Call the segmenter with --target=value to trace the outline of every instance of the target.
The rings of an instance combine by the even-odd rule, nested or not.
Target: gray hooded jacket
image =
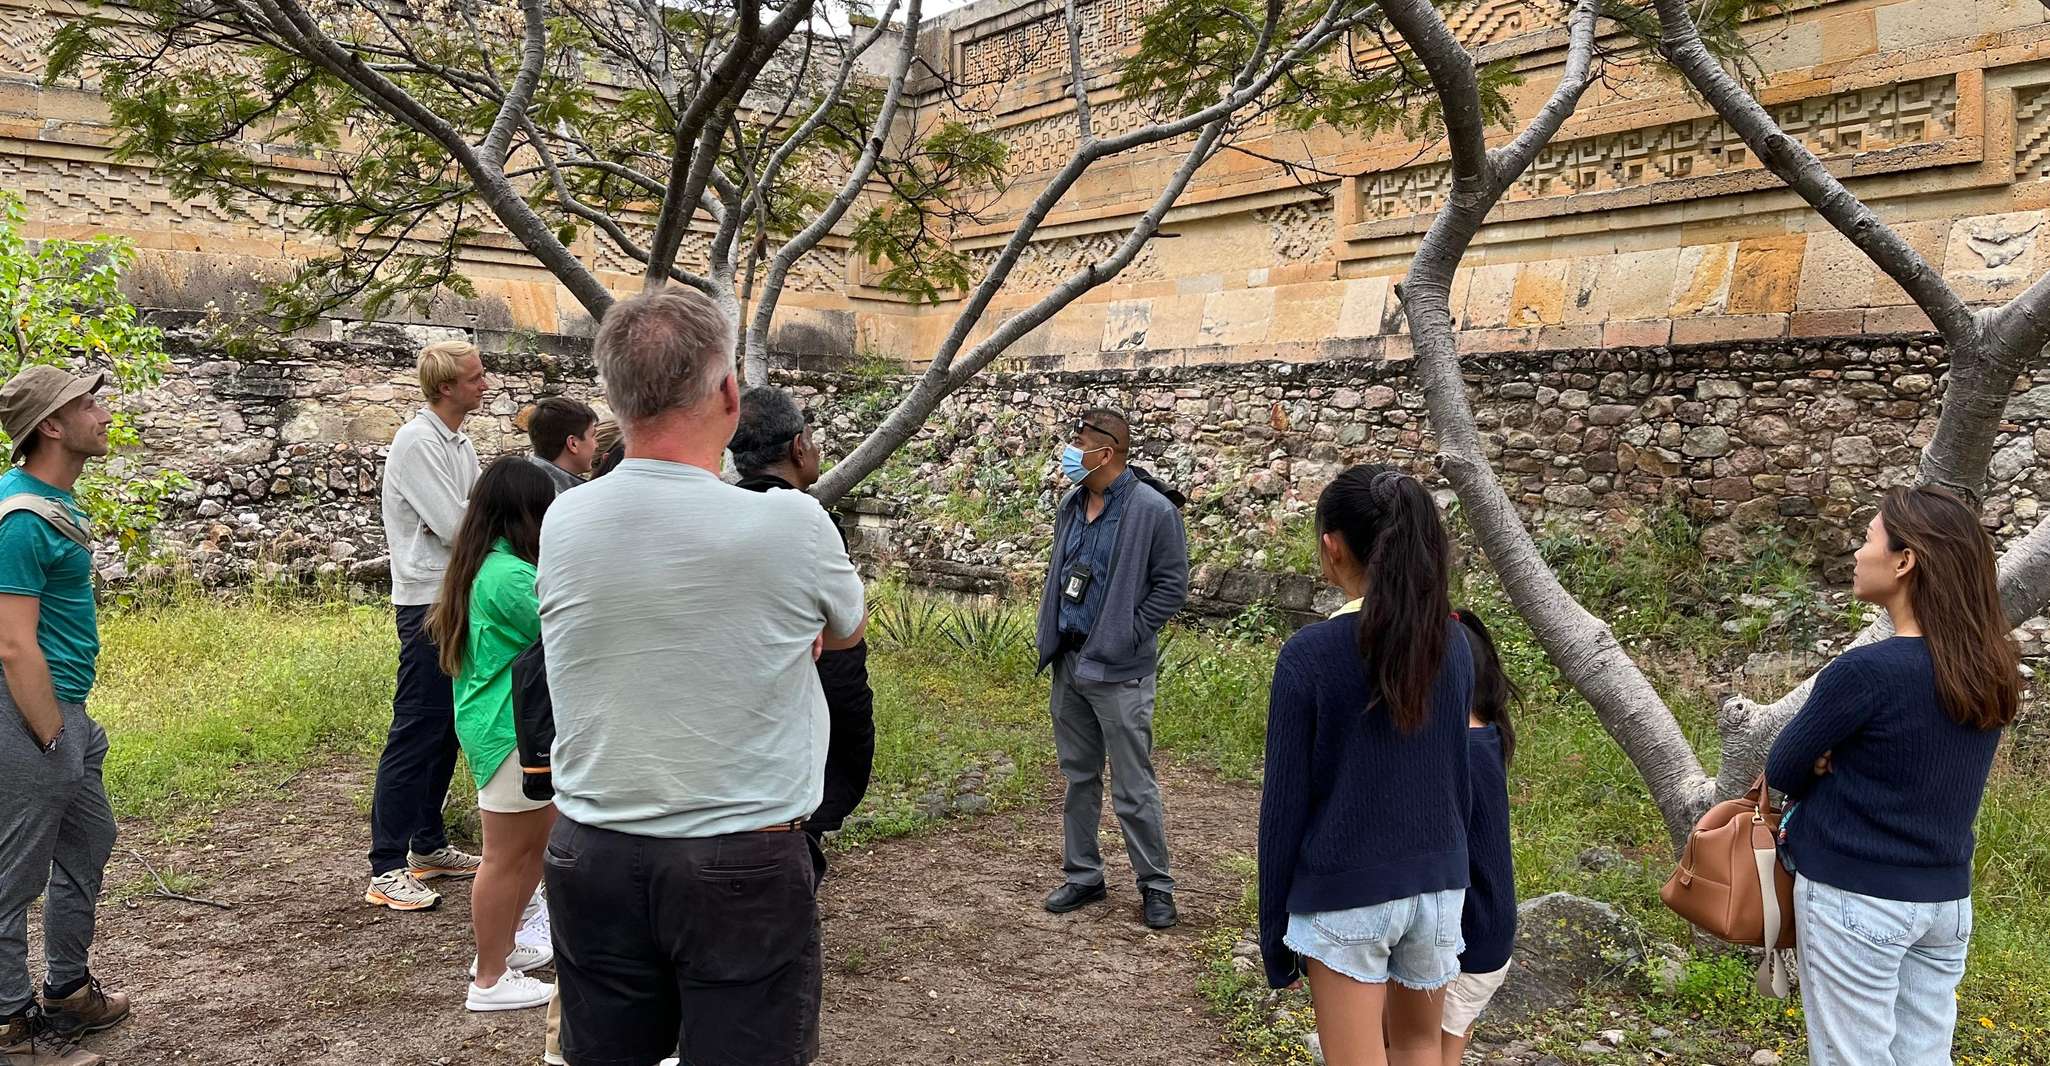
[[[1188,561],[1183,521],[1175,505],[1142,476],[1132,485],[1120,519],[1117,540],[1097,622],[1079,652],[1075,675],[1089,681],[1118,682],[1146,676],[1156,671],[1157,636],[1161,628],[1187,603]],[[1070,506],[1086,488],[1078,485],[1064,496],[1058,509],[1049,569],[1037,622],[1037,644],[1041,671],[1051,664],[1059,648],[1059,575],[1066,571],[1063,548],[1069,523],[1081,520],[1081,508]]]

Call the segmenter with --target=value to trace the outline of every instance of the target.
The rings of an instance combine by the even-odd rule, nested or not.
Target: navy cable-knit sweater
[[[1447,651],[1433,691],[1431,719],[1416,734],[1401,735],[1380,702],[1357,644],[1358,615],[1345,615],[1306,627],[1290,638],[1278,657],[1270,698],[1264,781],[1258,840],[1260,943],[1269,983],[1282,988],[1303,976],[1301,960],[1283,944],[1289,914],[1346,910],[1441,890],[1466,888],[1469,878],[1466,833],[1471,797],[1466,747],[1473,667],[1461,623],[1448,621]]]
[[[1511,839],[1507,773],[1498,726],[1490,725],[1469,727],[1467,747],[1473,797],[1467,836],[1470,878],[1462,918],[1462,934],[1466,948],[1459,958],[1462,973],[1493,973],[1509,963],[1516,933],[1517,915]]]
[[[1946,902],[1970,895],[1975,821],[2001,732],[1960,725],[1943,712],[1929,650],[1921,637],[1895,637],[1845,652],[1820,674],[1806,703],[1777,738],[1767,764],[1768,782],[1796,803],[1789,822],[1785,850],[1803,877],[1850,892],[1903,902]],[[1813,765],[1825,752],[1831,755],[1831,773],[1817,777]]]

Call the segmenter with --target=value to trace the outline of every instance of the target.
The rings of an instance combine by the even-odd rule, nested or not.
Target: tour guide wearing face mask
[[[1184,498],[1129,463],[1130,429],[1122,413],[1100,408],[1081,414],[1059,459],[1063,473],[1075,485],[1061,501],[1036,634],[1041,669],[1053,668],[1051,708],[1061,772],[1066,780],[1064,882],[1044,903],[1049,912],[1064,913],[1107,896],[1098,838],[1105,759],[1109,759],[1118,814],[1149,927],[1166,928],[1177,922],[1161,801],[1151,761],[1158,632],[1187,601],[1188,571],[1184,529],[1178,509]]]

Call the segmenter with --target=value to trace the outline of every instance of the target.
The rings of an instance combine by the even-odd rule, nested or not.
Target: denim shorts
[[[1283,942],[1288,948],[1343,975],[1363,983],[1382,984],[1391,979],[1403,987],[1428,992],[1448,985],[1459,973],[1458,957],[1464,949],[1461,926],[1465,889],[1432,892],[1349,910],[1290,915]]]

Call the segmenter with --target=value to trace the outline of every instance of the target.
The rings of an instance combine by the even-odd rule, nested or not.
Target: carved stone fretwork
[[[1057,6],[1042,16],[969,41],[960,47],[961,66],[954,74],[969,86],[995,86],[1019,77],[1067,70],[1069,64],[1064,10]],[[1139,41],[1146,13],[1154,6],[1156,0],[1086,0],[1078,8],[1084,64],[1094,70],[1115,61]]]
[[[1565,22],[1559,17],[1566,5],[1547,5],[1526,0],[1475,0],[1447,12],[1447,22],[1454,35],[1470,48],[1497,43],[1530,33],[1562,27]]]
[[[114,163],[52,158],[0,152],[0,185],[23,197],[31,220],[60,225],[89,224],[115,231],[168,230],[190,237],[233,238],[275,234],[289,229],[282,209],[255,201],[240,202],[239,210],[223,207],[206,198],[188,199],[172,196],[164,179],[150,168]]]
[[[2022,87],[2016,93],[2015,107],[2017,127],[2015,141],[2017,181],[2050,180],[2050,85]]]
[[[47,67],[47,59],[59,22],[41,11],[33,8],[0,4],[0,76],[23,75],[39,80]]]
[[[1716,118],[1706,117],[1662,126],[1557,142],[1545,148],[1505,199],[1514,201],[1577,195],[1758,168],[1759,163],[1740,138]],[[1949,138],[1956,126],[1957,78],[1947,75],[1782,104],[1772,110],[1786,131],[1824,158]],[[1434,212],[1451,185],[1448,165],[1432,164],[1380,173],[1361,183],[1362,217],[1389,218]]]
[[[1051,173],[1066,163],[1077,148],[1077,123],[1072,111],[1064,110],[1053,115],[995,129],[994,134],[1007,145],[1006,170],[1012,176]],[[1143,101],[1120,98],[1096,104],[1092,109],[1092,130],[1100,138],[1114,137],[1145,126],[1157,119]],[[1193,142],[1193,135],[1148,147],[1150,151],[1168,150]]]
[[[1041,291],[1052,288],[1091,262],[1108,258],[1124,238],[1124,232],[1105,232],[1036,242],[1026,245],[1006,282],[1006,289],[1021,291]],[[1119,276],[1118,281],[1157,280],[1167,276],[1155,254],[1157,245],[1148,242]],[[999,246],[965,251],[971,277],[979,279],[985,275],[1001,250]]]
[[[1309,200],[1258,209],[1253,214],[1255,221],[1267,226],[1272,250],[1277,262],[1281,263],[1331,258],[1336,229],[1331,199]]]

